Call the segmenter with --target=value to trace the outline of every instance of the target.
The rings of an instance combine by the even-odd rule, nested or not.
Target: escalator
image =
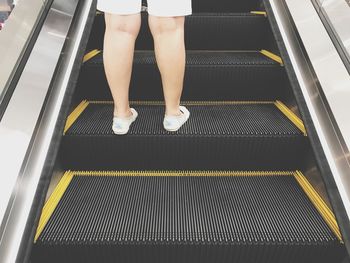
[[[307,132],[296,108],[288,105],[295,105],[289,80],[263,3],[258,0],[233,1],[223,0],[215,1],[193,0],[193,15],[186,18],[186,70],[182,100],[192,113],[189,121],[176,133],[166,132],[162,126],[164,110],[160,76],[155,61],[152,39],[147,24],[147,13],[142,13],[142,27],[136,46],[130,92],[131,104],[140,114],[127,136],[114,136],[111,129],[113,110],[111,96],[104,73],[102,55],[104,20],[102,13],[96,15],[66,124],[57,162],[64,173],[45,203],[35,237],[31,258],[32,262],[215,262],[219,263],[238,262],[342,262],[346,254],[342,236],[326,195],[316,187],[306,174],[314,157],[310,145]]]

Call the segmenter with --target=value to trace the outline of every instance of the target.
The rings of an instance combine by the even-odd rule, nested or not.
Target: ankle
[[[168,116],[177,116],[181,115],[181,112],[179,107],[174,107],[176,108],[166,108],[166,110],[165,114]]]
[[[132,116],[132,113],[130,108],[128,108],[123,110],[117,109],[119,110],[115,109],[114,110],[114,117],[125,118]]]

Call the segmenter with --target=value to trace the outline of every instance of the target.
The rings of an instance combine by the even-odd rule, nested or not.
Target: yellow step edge
[[[89,104],[89,102],[85,100],[83,100],[73,111],[68,117],[66,122],[64,130],[64,135],[67,132],[70,127],[71,127],[81,114],[86,108]]]
[[[264,11],[252,11],[249,13],[258,15],[262,15],[266,17],[267,17],[267,13]]]
[[[34,238],[34,242],[36,242],[44,229],[52,214],[56,208],[60,200],[65,192],[71,181],[73,177],[73,173],[70,171],[66,171],[60,181],[51,195],[45,204],[43,208],[36,233]]]
[[[277,62],[282,65],[283,65],[283,62],[281,57],[267,50],[260,50],[260,53],[273,60]],[[91,51],[84,55],[83,60],[84,63],[91,59],[102,52],[101,50],[95,49]]]
[[[283,65],[283,62],[281,57],[269,51],[265,50],[260,50],[260,53],[277,62],[282,65]],[[95,49],[89,52],[84,56],[83,61],[84,63],[91,59],[102,52],[101,50]]]
[[[233,105],[254,104],[273,104],[276,102],[270,101],[184,101],[180,103],[182,104],[180,105],[191,106],[210,106],[229,105]],[[155,106],[161,106],[165,105],[163,101],[130,101],[130,104],[138,106],[138,105]],[[113,104],[113,101],[89,101],[90,104]]]
[[[91,59],[100,53],[101,53],[101,50],[95,49],[91,51],[84,55],[83,59],[83,63],[84,63]]]
[[[277,62],[282,66],[283,66],[283,62],[281,57],[269,51],[265,50],[261,50],[260,53],[273,60]]]
[[[320,214],[333,232],[338,239],[342,242],[343,242],[341,233],[334,214],[332,211],[323,200],[321,197],[309,182],[306,178],[300,171],[295,171],[294,176],[297,181],[311,201],[319,212]]]
[[[166,171],[167,170],[155,171],[140,171],[134,170],[136,171],[73,171],[74,176],[113,176],[117,177],[130,176],[138,176],[157,177],[170,176],[168,177],[181,176],[188,176],[192,177],[209,176],[207,177],[216,176],[248,176],[246,177],[255,176],[293,176],[294,172],[290,171],[217,171],[176,171],[172,170]]]
[[[303,136],[307,136],[306,128],[305,127],[302,120],[293,112],[283,103],[281,101],[277,100],[275,103],[275,105],[289,120],[293,122],[293,124],[305,135]]]

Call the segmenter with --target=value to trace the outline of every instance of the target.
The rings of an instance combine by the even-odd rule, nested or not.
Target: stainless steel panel
[[[0,32],[0,55],[1,59],[0,62],[0,106],[8,86],[9,82],[12,78],[14,73],[26,47],[36,25],[38,19],[47,1],[39,0],[24,0],[19,2],[12,12],[9,18],[6,22],[6,26]]]
[[[350,77],[322,23],[317,13],[310,0],[285,0],[288,6],[291,15],[312,64],[313,69],[317,75],[317,80],[314,79],[299,44],[293,28],[290,24],[287,12],[281,0],[270,0],[281,34],[303,94],[305,100],[332,173],[340,195],[342,199],[347,217],[347,224],[350,224],[350,157],[349,153],[350,139],[350,122],[347,116],[350,111]],[[318,81],[323,90],[319,90],[316,81]]]
[[[44,112],[42,112],[46,96],[59,58],[79,0],[55,0],[48,14],[45,22],[13,95],[0,124],[0,152],[1,168],[3,176],[0,186],[0,218],[1,222],[0,235],[0,262],[15,262],[23,233],[47,154],[48,148],[50,144],[69,78],[87,19],[92,0],[82,2],[84,11],[79,19],[79,27],[75,32],[75,39],[69,39],[73,44],[64,56],[69,56],[64,60],[65,64],[56,79],[56,85],[53,87]]]
[[[74,7],[70,13],[60,11],[61,6],[53,6],[50,11],[36,44],[28,61],[0,124],[0,152],[1,168],[7,176],[4,176],[0,189],[3,198],[0,204],[0,219],[4,217],[10,197],[16,183],[18,174],[20,173],[22,163],[26,154],[29,145],[52,77],[67,33],[74,13]]]
[[[317,76],[327,103],[336,122],[332,125],[337,125],[345,142],[342,146],[344,152],[339,155],[333,156],[335,163],[340,158],[346,162],[349,167],[350,129],[349,113],[350,111],[350,76],[345,67],[340,57],[311,2],[302,0],[288,0],[286,1],[294,21]],[[345,207],[350,217],[350,174],[334,173],[338,188],[343,198]],[[335,138],[328,142],[328,148],[331,150]]]
[[[0,0],[0,12],[5,11],[11,11],[12,9],[13,4],[13,0]]]
[[[324,14],[328,17],[331,27],[335,32],[335,34],[338,38],[338,40],[345,51],[347,55],[348,60],[350,61],[350,7],[349,3],[344,0],[324,0],[321,5],[321,9],[322,9]]]

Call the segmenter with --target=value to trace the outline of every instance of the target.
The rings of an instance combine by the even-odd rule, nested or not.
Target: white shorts
[[[157,16],[165,17],[182,16],[190,15],[192,12],[191,0],[148,0],[148,12],[150,15]],[[127,15],[139,13],[141,12],[142,4],[142,0],[98,0],[97,5],[97,9],[103,12],[108,13],[123,15]]]

